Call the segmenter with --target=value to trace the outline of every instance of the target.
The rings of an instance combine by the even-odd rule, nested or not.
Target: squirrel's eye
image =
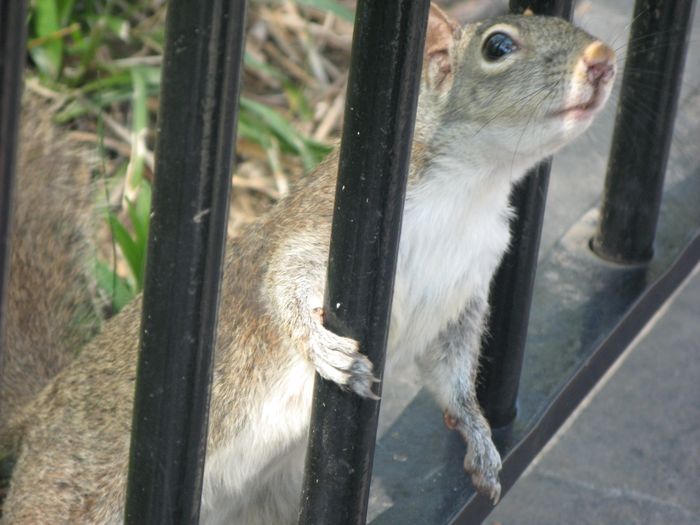
[[[497,32],[490,36],[484,43],[482,51],[483,57],[489,61],[495,61],[517,50],[518,47],[511,37],[504,33]]]

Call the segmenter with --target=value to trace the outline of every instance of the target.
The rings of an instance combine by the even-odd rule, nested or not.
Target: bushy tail
[[[90,194],[90,162],[86,152],[70,142],[51,121],[51,113],[43,101],[27,93],[23,102],[10,245],[11,254],[6,302],[5,327],[0,383],[0,458],[3,454],[3,448],[16,443],[21,419],[18,411],[45,386],[47,382],[72,360],[76,351],[97,331],[98,319],[94,303],[89,267],[93,217]]]

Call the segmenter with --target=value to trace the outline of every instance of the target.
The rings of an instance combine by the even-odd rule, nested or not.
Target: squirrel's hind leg
[[[458,431],[467,444],[468,449],[464,459],[464,468],[471,476],[471,480],[478,491],[489,496],[495,504],[500,499],[501,487],[497,477],[502,467],[500,455],[492,440],[490,427],[479,406],[476,395],[476,378],[482,329],[487,309],[486,299],[470,301],[464,309],[458,319],[448,325],[428,349],[418,357],[421,370],[425,377],[427,385],[436,395],[444,410],[445,423],[447,427]]]

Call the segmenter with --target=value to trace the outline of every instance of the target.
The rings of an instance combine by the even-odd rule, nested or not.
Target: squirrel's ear
[[[431,2],[424,53],[423,73],[426,77],[429,86],[439,90],[448,89],[452,82],[453,70],[453,58],[451,54],[455,39],[459,32],[459,24]]]

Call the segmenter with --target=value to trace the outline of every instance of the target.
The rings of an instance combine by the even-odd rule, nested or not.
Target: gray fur
[[[509,242],[509,188],[534,164],[586,130],[593,112],[578,120],[569,114],[553,117],[549,111],[585,101],[592,91],[582,74],[584,57],[593,55],[593,38],[564,22],[537,17],[503,17],[460,29],[434,6],[431,15],[398,261],[389,338],[390,359],[415,359],[446,413],[446,421],[465,438],[468,448],[463,463],[479,490],[498,500],[500,459],[475,396],[475,378],[490,281]],[[369,398],[374,380],[371,363],[360,353],[356,342],[331,333],[322,326],[322,305],[338,157],[335,152],[291,195],[227,246],[214,369],[202,509],[202,523],[288,524],[295,521],[308,429],[314,372]],[[2,524],[117,523],[122,520],[138,338],[140,301],[134,302],[106,325],[104,331],[13,420],[13,432],[18,459]],[[482,34],[496,26],[518,33],[523,50],[499,64],[484,64],[480,53]],[[607,47],[596,44],[598,55],[612,56]]]

